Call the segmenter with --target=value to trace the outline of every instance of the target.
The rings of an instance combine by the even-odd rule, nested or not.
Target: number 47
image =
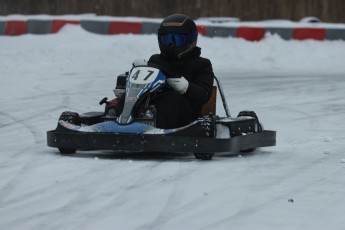
[[[138,70],[132,75],[132,79],[137,80],[139,76],[140,72],[140,70]],[[149,77],[155,72],[153,71],[149,70],[147,71],[148,73],[146,77],[145,76],[143,80],[146,81],[148,78],[149,80]],[[140,77],[141,79],[141,74]]]

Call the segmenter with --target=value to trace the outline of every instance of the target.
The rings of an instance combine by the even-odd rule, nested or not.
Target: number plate
[[[159,69],[148,67],[136,67],[132,69],[132,70],[129,77],[130,82],[134,84],[148,84],[154,81],[159,73]]]

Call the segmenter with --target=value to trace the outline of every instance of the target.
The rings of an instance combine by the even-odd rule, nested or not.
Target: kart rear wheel
[[[262,132],[263,130],[263,128],[260,122],[259,121],[258,117],[254,111],[241,111],[238,115],[237,117],[246,116],[252,117],[255,118],[255,119],[257,123],[257,128],[256,132]],[[250,153],[255,151],[257,149],[255,148],[252,148],[243,150],[239,151],[242,153]]]
[[[212,159],[215,154],[213,153],[194,153],[196,159],[203,160],[212,160]]]
[[[72,149],[58,148],[59,152],[64,155],[67,155],[76,153],[76,149]]]

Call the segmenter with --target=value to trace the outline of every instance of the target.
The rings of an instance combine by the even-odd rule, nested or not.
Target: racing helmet
[[[158,41],[161,54],[170,59],[182,59],[188,55],[196,46],[198,34],[197,28],[195,23],[192,19],[185,15],[181,14],[174,14],[165,18],[160,25],[158,32]]]

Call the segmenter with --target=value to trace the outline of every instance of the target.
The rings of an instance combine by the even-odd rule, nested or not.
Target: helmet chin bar
[[[191,44],[189,46],[188,44],[189,48],[187,50],[179,54],[178,55],[178,59],[182,59],[180,58],[185,54],[189,52],[196,47],[196,41]]]
[[[184,58],[184,56],[185,56],[191,52],[196,46],[196,42],[193,43],[188,45],[187,45],[183,47],[177,47],[179,48],[174,47],[170,48],[160,47],[161,53],[164,56],[169,59],[175,60],[179,60]]]

